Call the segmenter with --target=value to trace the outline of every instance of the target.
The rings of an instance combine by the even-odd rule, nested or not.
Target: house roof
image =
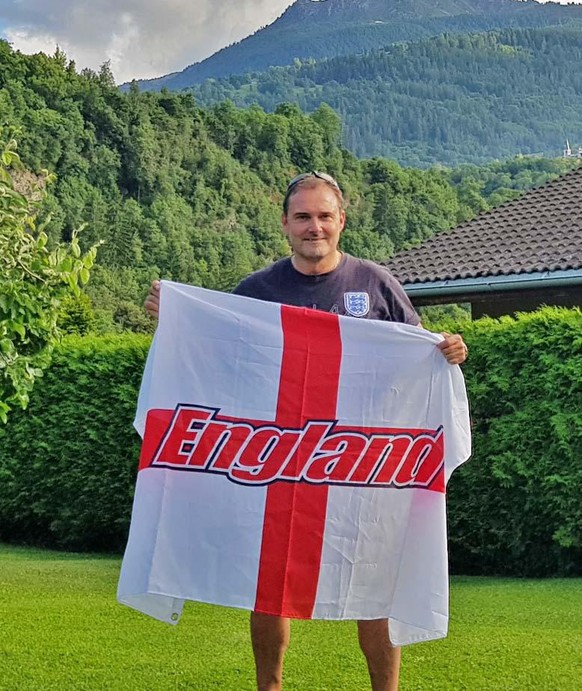
[[[432,283],[436,287],[444,282],[458,281],[472,283],[472,279],[499,278],[528,274],[549,275],[567,272],[582,273],[582,166],[493,210],[481,214],[474,219],[451,230],[438,233],[417,247],[399,253],[386,262],[382,261],[404,286],[422,283]]]

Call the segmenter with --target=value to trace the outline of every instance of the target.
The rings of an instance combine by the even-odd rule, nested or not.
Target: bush
[[[8,424],[0,429],[0,539],[79,550],[119,551],[125,546],[139,451],[139,438],[132,427],[139,385],[150,337],[136,335],[104,337],[67,337],[55,351],[52,364],[33,391],[27,411],[14,410]]]
[[[545,308],[537,312],[520,314],[517,318],[485,319],[463,325],[464,335],[470,350],[470,357],[464,367],[471,407],[474,452],[471,461],[454,474],[449,487],[449,540],[452,568],[457,573],[524,575],[533,576],[582,574],[582,313],[578,310]]]
[[[486,319],[461,325],[471,356],[464,366],[472,409],[474,452],[472,460],[455,472],[449,486],[449,540],[452,570],[457,573],[541,576],[582,574],[582,469],[580,449],[582,444],[582,314],[579,310],[548,309],[499,320]],[[140,441],[131,427],[149,336],[121,335],[109,337],[70,337],[57,349],[52,366],[33,392],[27,413],[15,410],[6,428],[0,428],[0,539],[82,550],[122,550],[126,542]]]

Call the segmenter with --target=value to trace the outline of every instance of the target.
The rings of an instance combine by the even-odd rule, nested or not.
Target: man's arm
[[[384,298],[387,304],[388,312],[392,321],[413,325],[423,328],[418,315],[408,296],[399,282],[387,270],[380,276],[384,286],[383,291]],[[468,348],[459,334],[442,333],[444,340],[437,345],[449,364],[453,365],[462,363],[466,360],[468,353]]]

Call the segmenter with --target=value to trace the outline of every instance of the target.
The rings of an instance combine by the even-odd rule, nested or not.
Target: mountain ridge
[[[463,33],[508,28],[533,28],[565,23],[575,19],[582,20],[582,6],[551,3],[542,4],[534,0],[330,0],[325,2],[297,0],[280,15],[274,22],[242,40],[218,51],[204,60],[159,78],[136,81],[141,90],[181,90],[210,78],[217,78],[291,64],[296,59],[318,59],[351,54],[382,47],[394,43],[421,39],[445,33]]]
[[[481,163],[518,154],[557,156],[567,137],[582,143],[582,127],[579,116],[582,105],[582,28],[581,24],[562,27],[495,31],[464,35],[449,34],[345,57],[340,56],[320,61],[303,61],[287,67],[274,67],[267,71],[217,80],[208,80],[191,90],[197,102],[206,107],[228,100],[241,108],[256,104],[269,112],[278,110],[280,103],[294,104],[306,112],[312,112],[325,103],[339,114],[343,123],[343,145],[360,157],[382,156],[395,159],[401,164],[424,167],[435,164],[456,165],[465,162]]]

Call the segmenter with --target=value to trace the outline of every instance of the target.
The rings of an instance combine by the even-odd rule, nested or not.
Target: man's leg
[[[252,612],[250,621],[251,637],[256,669],[258,691],[279,691],[282,687],[283,658],[289,645],[290,635],[290,621],[285,618]]]
[[[388,634],[388,619],[379,620],[364,620],[358,621],[358,637],[360,646],[367,662],[371,683],[371,691],[397,691],[398,687],[401,648],[392,646]]]

